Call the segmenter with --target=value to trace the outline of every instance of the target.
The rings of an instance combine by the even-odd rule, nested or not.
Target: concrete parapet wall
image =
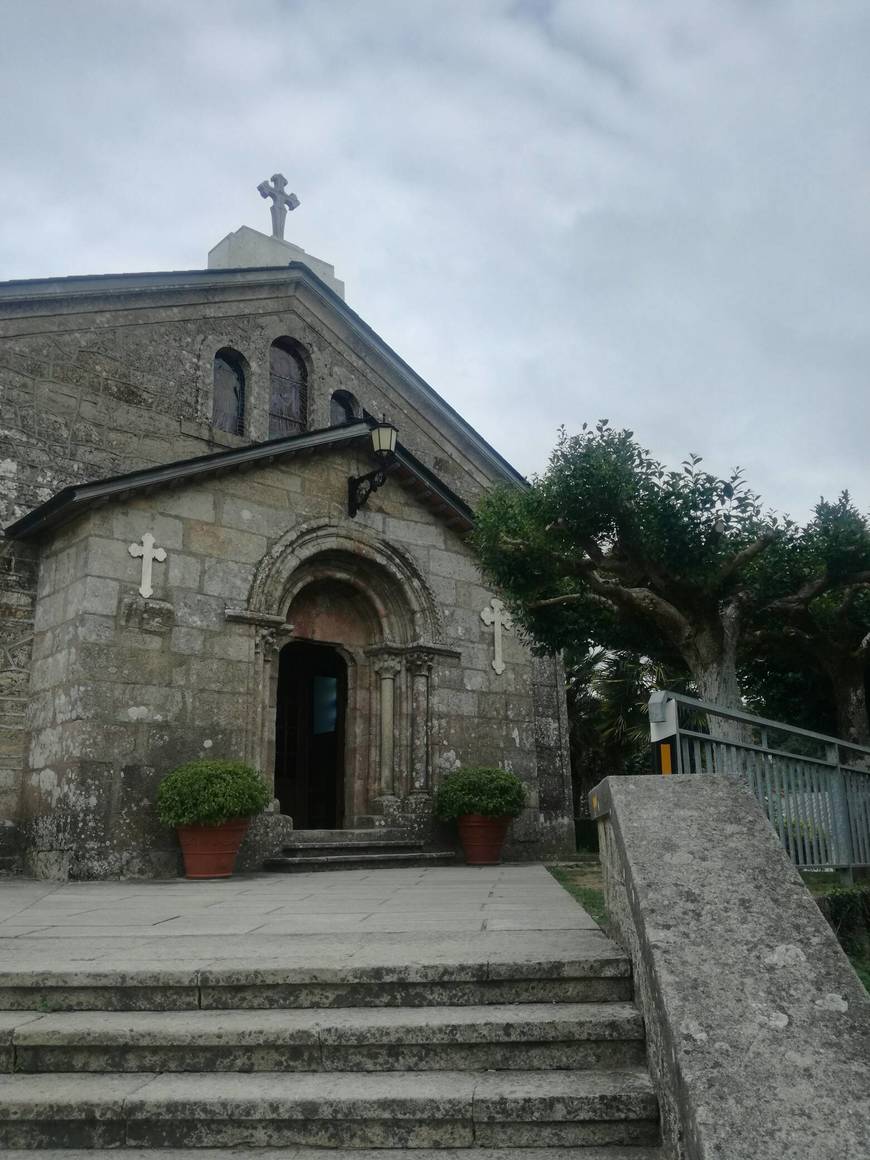
[[[695,777],[622,777],[605,779],[590,795],[591,813],[598,820],[607,909],[615,935],[633,959],[636,994],[646,1020],[650,1063],[660,1098],[665,1139],[677,1160],[837,1160],[870,1156],[870,1000],[818,908],[776,838],[756,799],[739,778]]]

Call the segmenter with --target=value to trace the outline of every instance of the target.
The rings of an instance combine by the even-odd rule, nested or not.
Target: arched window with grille
[[[353,421],[361,417],[362,410],[355,396],[346,390],[337,390],[332,394],[330,402],[330,425],[334,426]]]
[[[273,342],[270,351],[270,385],[269,438],[298,434],[305,430],[307,409],[307,369],[297,347],[293,340],[281,338]]]
[[[245,361],[239,353],[229,348],[223,348],[215,354],[213,368],[213,398],[212,421],[214,427],[220,430],[240,435],[244,433],[247,374]]]

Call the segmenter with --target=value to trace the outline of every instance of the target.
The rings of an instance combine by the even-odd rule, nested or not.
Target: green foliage
[[[835,887],[814,895],[815,899],[826,919],[836,935],[839,942],[848,953],[858,956],[870,952],[870,890],[865,885]]]
[[[498,768],[476,767],[465,767],[448,774],[436,791],[434,805],[436,816],[445,821],[472,814],[494,817],[517,816],[526,805],[526,792],[522,781],[514,773]]]
[[[756,712],[830,731],[836,714],[838,733],[860,743],[870,743],[864,686],[870,655],[870,525],[844,492],[834,503],[822,499],[806,527],[765,512],[738,468],[725,480],[702,469],[699,455],[690,455],[679,471],[667,470],[626,430],[615,430],[606,419],[572,437],[563,430],[545,472],[525,488],[498,488],[484,497],[477,514],[476,547],[485,572],[506,599],[515,620],[538,649],[583,657],[596,648],[647,660],[692,678],[698,694],[743,709],[746,691]]]
[[[661,665],[627,652],[609,653],[602,649],[596,649],[579,658],[566,654],[567,702],[575,814],[583,815],[587,793],[606,776],[626,774],[650,774],[654,773],[647,708],[648,696],[657,687],[692,693],[683,671]]]
[[[575,829],[575,846],[578,854],[586,855],[591,854],[596,856],[599,852],[599,840],[597,822],[590,818],[577,816],[578,801],[575,796],[575,817],[574,821]]]
[[[669,471],[638,444],[630,430],[616,431],[605,420],[573,437],[562,430],[546,471],[528,489],[498,488],[484,499],[477,513],[476,545],[486,571],[507,596],[515,617],[540,647],[571,648],[581,655],[593,646],[644,655],[664,664],[681,663],[678,635],[661,606],[638,597],[643,590],[712,622],[718,618],[718,603],[736,587],[746,569],[728,572],[727,565],[763,532],[773,533],[776,520],[763,516],[757,496],[750,491],[737,468],[726,481],[699,468],[700,458],[692,454],[679,471]]]
[[[802,728],[833,736],[838,734],[837,707],[832,685],[827,676],[816,663],[783,634],[763,645],[752,641],[746,649],[739,668],[748,712],[778,721],[797,724]]]
[[[821,873],[803,873],[803,877],[821,910],[848,956],[855,971],[866,990],[870,993],[870,887],[865,883],[852,886],[841,886],[832,881],[833,875]]]
[[[178,767],[167,775],[160,783],[157,794],[157,811],[162,824],[169,826],[196,824],[216,825],[234,818],[252,816],[263,810],[270,800],[270,793],[258,772],[242,762],[222,760],[197,760]]]
[[[849,955],[852,966],[866,990],[870,993],[870,951],[866,954],[862,955]]]
[[[815,507],[813,518],[802,528],[786,520],[781,535],[760,560],[755,574],[759,604],[749,648],[745,649],[743,679],[751,709],[776,719],[798,721],[805,727],[844,736],[866,745],[869,738],[865,711],[862,717],[870,651],[870,524],[844,491],[834,503],[822,500]]]

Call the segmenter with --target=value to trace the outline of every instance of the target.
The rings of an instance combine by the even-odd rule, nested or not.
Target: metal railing
[[[842,740],[701,701],[668,691],[655,691],[649,701],[650,732],[658,771],[663,774],[725,774],[745,776],[792,860],[803,869],[849,869],[870,866],[870,750]]]

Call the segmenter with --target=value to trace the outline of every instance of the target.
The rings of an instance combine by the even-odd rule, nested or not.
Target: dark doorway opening
[[[277,697],[275,790],[282,812],[291,816],[297,829],[332,829],[342,827],[344,818],[344,734],[347,682],[347,666],[335,649],[323,645],[291,643],[280,652]]]

